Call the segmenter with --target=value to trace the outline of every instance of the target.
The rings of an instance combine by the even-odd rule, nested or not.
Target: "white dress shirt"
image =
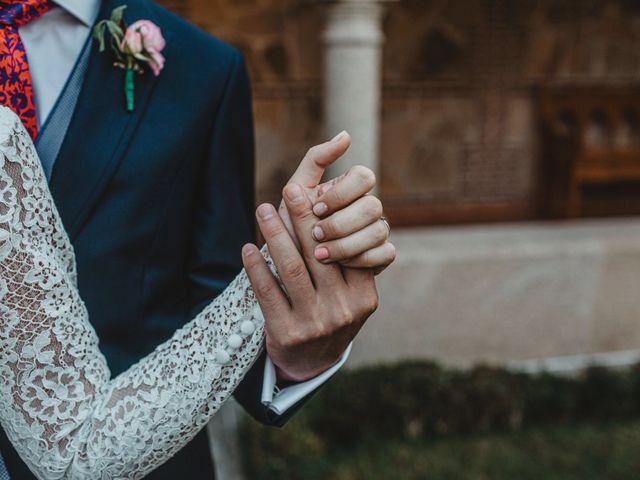
[[[19,29],[20,34],[26,51],[34,89],[35,101],[39,125],[43,124],[53,108],[95,23],[100,9],[100,0],[56,0],[57,6]],[[264,371],[261,401],[279,416],[284,412],[329,379],[346,361],[351,350],[349,346],[338,363],[318,376],[308,381],[280,389],[276,388],[276,372],[273,363],[267,358]]]

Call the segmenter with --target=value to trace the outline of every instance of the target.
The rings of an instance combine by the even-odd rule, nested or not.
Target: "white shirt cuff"
[[[348,358],[352,349],[352,343],[350,343],[338,362],[327,370],[311,379],[279,390],[276,385],[276,368],[267,354],[265,363],[262,394],[261,399],[262,403],[278,415],[282,415],[287,410],[315,390],[324,383],[338,371],[344,364]]]

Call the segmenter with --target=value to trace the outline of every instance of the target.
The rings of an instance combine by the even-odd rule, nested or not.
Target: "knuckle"
[[[295,204],[290,206],[289,210],[291,215],[291,218],[297,220],[305,220],[310,217],[312,213],[310,209],[306,205],[300,204]]]
[[[284,203],[287,210],[289,210],[292,206],[296,205],[292,203],[294,202],[289,202],[285,201],[290,197],[287,194],[287,193],[291,187],[290,188],[290,184],[286,184],[280,191],[281,197],[285,202]]]
[[[267,221],[263,230],[263,234],[264,232],[266,238],[271,239],[287,234],[286,230],[282,223],[275,221]]]
[[[319,145],[315,145],[308,149],[307,154],[306,152],[306,157],[311,158],[315,158],[318,154],[321,148],[321,146]]]
[[[286,193],[287,187],[285,186],[282,191],[282,196],[285,200],[287,210],[291,216],[294,216],[298,218],[303,217],[305,218],[311,216],[313,213],[311,207],[307,201],[295,202],[295,203],[287,199],[289,198]]]
[[[389,264],[395,261],[397,254],[395,245],[389,242],[387,242],[387,260]]]
[[[347,199],[342,189],[338,188],[334,188],[328,193],[327,203],[331,203],[335,209],[344,208],[347,204]]]
[[[379,305],[379,296],[375,287],[363,294],[363,305],[364,315],[368,316],[375,312]]]
[[[351,172],[360,182],[364,187],[368,190],[372,189],[375,185],[376,181],[376,177],[373,171],[367,167],[361,165],[357,165],[351,168]]]
[[[257,255],[250,255],[252,256],[247,256],[243,258],[244,265],[247,270],[254,271],[259,265],[260,261]]]
[[[347,258],[347,251],[346,247],[342,241],[335,241],[328,245],[324,245],[330,250],[331,258],[336,259],[343,259]]]
[[[372,314],[378,309],[379,305],[379,297],[377,293],[374,293],[370,302],[368,305],[368,310],[366,311],[370,314],[368,315]]]
[[[357,303],[349,294],[345,294],[340,301],[337,302],[337,311],[339,314],[339,324],[345,326],[351,325],[357,318],[357,314],[353,307],[357,307]]]
[[[306,339],[301,332],[297,331],[298,330],[288,331],[280,341],[283,348],[289,349],[293,349],[299,347],[305,343]]]
[[[353,310],[344,302],[336,307],[334,320],[332,323],[338,328],[339,328],[353,324],[357,316]]]
[[[370,262],[369,254],[370,255],[369,251],[365,251],[355,256],[349,257],[351,258],[346,258],[339,263],[343,266],[354,268],[359,268],[368,267]]]
[[[296,213],[296,217],[300,219],[301,220],[308,221],[312,221],[316,219],[316,218],[313,212],[309,206],[305,204],[304,204],[299,207],[299,208]]]
[[[381,221],[377,221],[375,224],[374,231],[375,240],[379,242],[384,241],[388,238],[388,229],[385,224]]]
[[[357,257],[357,261],[359,266],[364,266],[366,267],[372,265],[374,260],[370,251],[366,251]]]
[[[314,325],[307,337],[308,341],[313,342],[321,341],[325,339],[330,337],[333,331],[324,321],[317,321]]]
[[[284,261],[283,268],[285,274],[291,278],[300,278],[306,273],[306,269],[303,263],[299,259],[289,258]]]
[[[371,195],[364,197],[366,209],[366,213],[370,218],[374,218],[376,219],[381,217],[383,212],[383,208],[382,203],[378,197]]]
[[[252,258],[258,256],[254,255],[250,258],[244,258],[244,265],[246,269],[254,278],[258,279],[260,274],[263,260],[260,258]]]
[[[274,288],[272,284],[268,282],[263,282],[256,286],[256,293],[258,297],[268,301],[268,300],[273,298],[274,292]]]
[[[288,349],[293,346],[292,341],[292,334],[289,330],[286,333],[282,332],[268,339],[272,345],[271,345],[279,350],[282,349]]]
[[[318,226],[322,229],[326,236],[332,238],[336,237],[339,233],[339,228],[338,228],[336,220],[331,218],[319,223]]]
[[[344,320],[344,324],[348,326],[353,324],[358,320],[359,316],[352,310],[348,310],[345,314]]]

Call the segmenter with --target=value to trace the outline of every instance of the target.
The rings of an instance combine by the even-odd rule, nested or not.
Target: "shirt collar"
[[[54,3],[61,7],[80,21],[89,27],[93,26],[97,18],[99,12],[101,1],[99,0],[54,0]]]

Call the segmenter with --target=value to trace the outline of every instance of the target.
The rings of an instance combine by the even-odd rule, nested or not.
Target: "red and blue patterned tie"
[[[17,29],[30,21],[36,19],[52,7],[51,0],[0,0],[0,104],[11,108],[21,119],[33,139],[37,136],[38,131],[33,86],[24,46]]]

